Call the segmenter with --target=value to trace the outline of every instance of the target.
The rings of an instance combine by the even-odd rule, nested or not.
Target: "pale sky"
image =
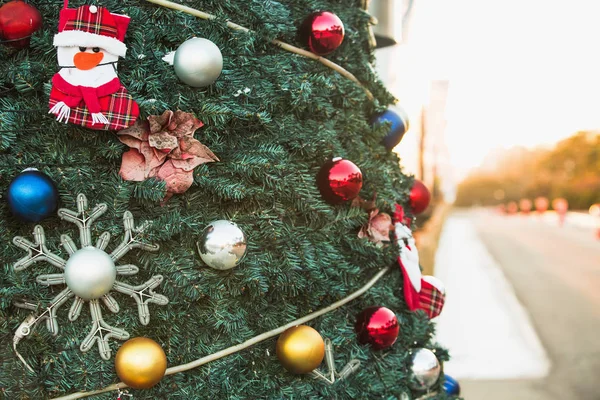
[[[540,144],[551,144],[572,134],[579,129],[600,129],[600,0],[416,0],[410,34],[401,52],[394,56],[396,63],[401,63],[401,103],[406,108],[417,107],[430,80],[450,79],[446,136],[451,162],[461,176],[470,168],[478,166],[490,149],[519,145],[532,146]]]

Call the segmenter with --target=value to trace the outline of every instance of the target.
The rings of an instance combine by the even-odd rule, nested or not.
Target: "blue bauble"
[[[38,222],[54,213],[57,209],[59,197],[58,191],[53,181],[46,175],[36,170],[26,170],[13,179],[8,188],[7,198],[9,207],[13,215],[22,220],[28,222]]]
[[[443,386],[445,393],[449,394],[450,395],[460,395],[461,390],[458,381],[448,375],[445,375],[445,378]]]
[[[387,136],[383,139],[383,143],[387,150],[390,151],[400,143],[404,135],[409,130],[409,120],[407,114],[397,106],[398,112],[391,109],[389,109],[382,113],[375,115],[372,119],[371,124],[375,127],[383,124],[388,121],[391,125],[391,129]]]

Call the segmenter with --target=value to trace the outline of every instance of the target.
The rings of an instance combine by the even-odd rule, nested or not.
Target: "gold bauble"
[[[158,383],[164,375],[167,367],[167,361],[165,353],[160,345],[151,339],[143,337],[137,337],[129,340],[122,345],[118,351],[115,358],[115,364],[116,372],[120,379],[131,388],[138,389],[147,389],[152,387]]]
[[[314,329],[305,325],[288,328],[279,338],[277,342],[276,351],[278,357],[284,368],[293,373],[300,374],[305,374],[310,372],[317,368],[323,360],[325,352],[325,344],[320,334]]]

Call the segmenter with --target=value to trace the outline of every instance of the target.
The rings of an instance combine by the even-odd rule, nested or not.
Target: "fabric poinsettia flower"
[[[197,166],[211,162],[220,161],[213,152],[194,137],[194,132],[204,124],[190,113],[166,110],[161,116],[149,116],[147,121],[139,121],[131,127],[118,132],[119,140],[131,149],[123,154],[120,174],[123,179],[131,181],[141,181],[153,177],[165,181],[167,186],[167,193],[164,202],[175,194],[185,193],[193,185],[193,171]]]
[[[378,209],[374,209],[370,211],[368,223],[364,226],[363,226],[358,235],[359,238],[367,238],[381,248],[386,243],[390,243],[390,233],[393,228],[393,222],[391,216],[385,213],[380,213]]]
[[[391,216],[385,213],[380,213],[376,205],[376,200],[377,194],[375,194],[371,200],[366,200],[358,197],[352,202],[352,206],[361,208],[369,213],[369,220],[361,229],[358,234],[358,238],[367,238],[379,247],[383,247],[387,243],[391,242],[390,233],[394,228]]]

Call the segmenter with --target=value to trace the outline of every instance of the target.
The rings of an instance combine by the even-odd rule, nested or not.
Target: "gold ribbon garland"
[[[189,363],[171,367],[166,370],[165,376],[171,375],[193,369],[229,355],[236,353],[268,339],[279,335],[288,329],[308,322],[332,311],[340,307],[361,296],[377,283],[385,274],[391,270],[391,266],[381,270],[364,286],[350,295],[327,307],[280,327],[257,336],[237,345],[222,350],[198,359]],[[95,391],[83,392],[74,393],[66,396],[55,398],[52,400],[73,400],[108,392],[121,390],[128,387],[125,383],[121,382]]]

